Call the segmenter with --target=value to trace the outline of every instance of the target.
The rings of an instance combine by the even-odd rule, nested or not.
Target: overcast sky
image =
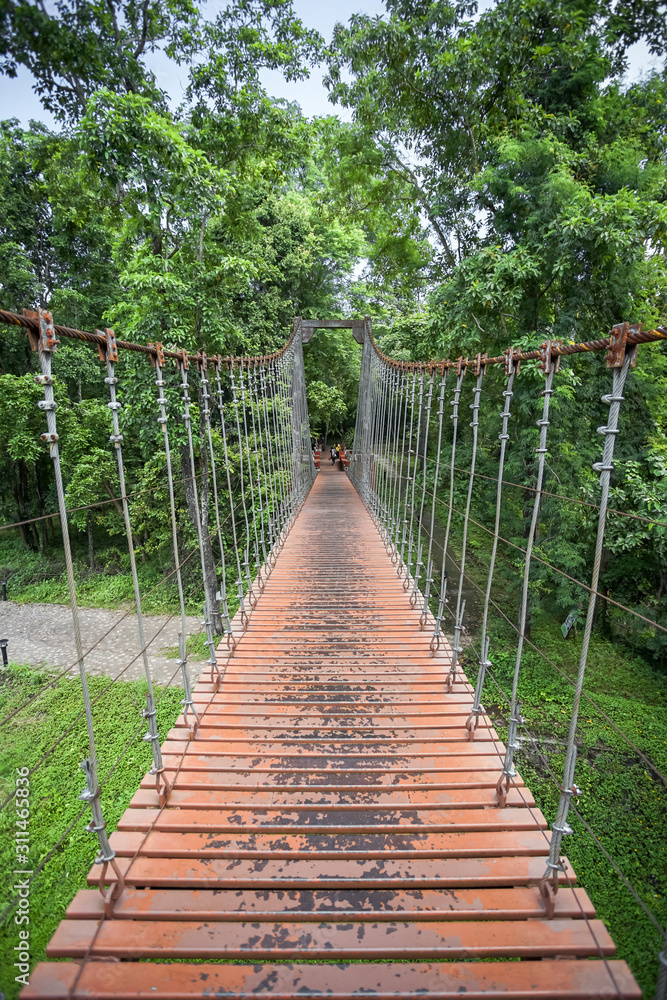
[[[317,68],[312,71],[310,79],[302,82],[286,83],[278,72],[265,71],[261,77],[271,96],[298,102],[306,116],[338,114],[346,121],[351,117],[351,111],[336,107],[328,101],[326,91],[322,84],[323,70]],[[379,15],[385,10],[381,0],[294,0],[293,6],[297,14],[307,26],[317,29],[327,41],[331,38],[335,22],[346,22],[353,13],[361,11],[370,15]],[[42,107],[32,88],[33,78],[27,71],[20,69],[17,78],[13,79],[0,75],[0,119],[18,118],[25,127],[32,118],[51,126],[55,126],[54,120]],[[170,94],[176,104],[180,100],[187,78],[187,69],[178,67],[157,52],[147,61],[156,74],[159,85]],[[629,79],[637,79],[655,64],[643,43],[637,43],[630,52],[630,64]],[[210,0],[203,9],[212,13],[223,4],[217,0]],[[479,5],[480,11],[491,5],[492,0],[482,0]]]

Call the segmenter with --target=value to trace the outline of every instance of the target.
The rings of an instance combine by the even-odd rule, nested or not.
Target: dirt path
[[[22,604],[0,601],[0,638],[10,640],[7,650],[10,662],[62,667],[73,664],[76,671],[76,657],[71,612],[68,606],[48,604]],[[136,615],[119,611],[79,608],[84,652],[100,640],[98,645],[84,658],[89,674],[115,677],[125,669],[123,679],[134,680],[144,677],[143,661],[139,657],[128,667],[139,652]],[[143,615],[144,629],[148,647],[148,657],[153,679],[158,684],[166,684],[177,669],[176,659],[168,659],[164,651],[177,646],[180,627],[180,616],[153,616]],[[191,680],[197,679],[205,663],[198,659],[190,659]],[[197,634],[201,627],[201,618],[187,617],[188,634]]]

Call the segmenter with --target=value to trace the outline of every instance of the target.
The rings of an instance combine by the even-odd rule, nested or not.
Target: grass
[[[203,631],[189,636],[186,641],[186,651],[189,658],[208,660],[209,656],[209,649],[207,645],[207,637],[205,631]],[[172,647],[168,647],[161,653],[168,659],[175,659],[179,657],[180,653],[178,645]]]
[[[63,841],[30,886],[30,944],[31,968],[44,957],[45,948],[76,891],[86,886],[86,878],[97,852],[97,838],[83,829],[90,818],[89,811],[65,834],[83,807],[77,797],[86,785],[80,763],[89,753],[85,722],[73,722],[83,706],[79,677],[65,676],[47,689],[51,674],[25,666],[11,665],[0,673],[0,715],[3,719],[32,696],[36,699],[3,727],[3,753],[0,762],[0,798],[2,802],[13,792],[17,767],[33,767],[72,723],[74,729],[30,778],[30,869],[35,870],[63,836]],[[122,758],[103,788],[101,800],[107,827],[112,832],[151,762],[151,747],[141,739],[147,727],[139,715],[145,704],[145,684],[141,682],[116,683],[93,707],[100,783],[122,754]],[[17,866],[15,852],[16,808],[12,800],[0,811],[0,865],[6,876],[0,891],[0,914],[4,913],[15,894],[10,874]],[[181,711],[180,688],[156,689],[158,729],[163,738]],[[19,939],[13,910],[0,925],[0,953],[12,956]],[[9,1000],[17,998],[22,985],[14,981],[13,961],[5,962],[0,977],[0,988]],[[110,683],[107,677],[88,677],[92,700]]]
[[[50,557],[26,549],[15,534],[0,533],[0,578],[7,579],[7,595],[10,600],[21,603],[70,604],[64,559],[60,553]],[[134,603],[134,593],[127,552],[111,547],[97,553],[99,568],[91,571],[82,553],[76,553],[74,564],[78,602],[80,606],[113,610],[126,607]],[[172,567],[163,567],[155,561],[137,562],[137,568],[143,611],[148,614],[173,614],[179,611],[178,596],[174,576],[161,583]],[[186,613],[192,615],[201,614],[201,599],[187,599],[192,587],[187,578],[190,569],[186,573]],[[200,567],[197,560],[194,572]]]
[[[647,998],[653,998],[658,970],[658,953],[663,946],[660,935],[599,848],[604,847],[661,926],[667,925],[667,788],[654,772],[589,702],[582,700],[577,739],[578,755],[575,780],[582,793],[573,803],[593,832],[592,836],[571,810],[569,820],[574,833],[564,838],[562,852],[569,860],[616,944],[619,958],[626,960]],[[594,637],[590,649],[584,690],[663,775],[667,773],[667,677],[658,668],[599,637]],[[519,686],[521,713],[527,724],[518,732],[526,739],[516,758],[516,766],[550,825],[554,821],[559,800],[567,735],[572,707],[573,689],[547,661],[531,650],[524,653]],[[563,641],[558,622],[544,620],[533,628],[532,641],[572,679],[576,674],[582,635]],[[491,673],[505,693],[511,689],[515,655],[512,634],[499,630],[491,641]],[[484,701],[502,740],[506,737],[507,705],[492,681],[487,681]],[[477,667],[469,662],[469,676],[474,679]]]

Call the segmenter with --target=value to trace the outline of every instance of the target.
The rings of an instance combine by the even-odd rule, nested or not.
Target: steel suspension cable
[[[379,452],[378,465],[379,469],[378,492],[378,513],[381,538],[386,546],[386,530],[387,532],[385,505],[385,497],[388,478],[389,415],[390,411],[390,368],[384,364],[380,369],[381,391],[381,401],[380,422],[381,434],[379,444]]]
[[[234,375],[234,361],[232,361],[229,371],[232,396],[232,401],[235,418],[239,448],[240,479],[241,487],[241,496],[245,526],[244,558],[241,562],[246,576],[248,603],[252,609],[255,602],[250,571],[250,549],[251,539],[250,524],[248,516],[246,497],[244,463],[243,455],[244,449],[244,440],[242,435],[239,414],[239,402],[236,390],[236,381]]]
[[[369,448],[369,476],[367,506],[377,527],[377,494],[378,478],[377,443],[379,435],[379,382],[380,362],[374,355],[372,359],[371,378],[371,416]]]
[[[477,380],[473,392],[473,402],[469,405],[473,412],[473,419],[470,424],[473,431],[468,489],[464,519],[462,544],[461,567],[458,586],[454,634],[450,667],[447,684],[451,692],[456,678],[459,655],[462,651],[460,646],[465,608],[465,602],[462,598],[463,586],[463,574],[466,562],[468,529],[478,443],[480,398],[486,367],[483,360],[478,355],[477,362]]]
[[[210,390],[210,381],[208,375],[208,362],[205,355],[201,355],[198,365],[202,384],[202,412],[204,417],[209,457],[209,465],[211,472],[211,483],[213,492],[216,527],[221,563],[221,576],[220,589],[216,595],[222,610],[223,625],[228,645],[232,631],[228,605],[227,588],[227,576],[225,550],[221,527],[217,473],[213,440],[211,418],[211,412],[208,403],[211,398]],[[211,683],[215,683],[216,678],[211,670]]]
[[[536,450],[538,457],[537,481],[525,558],[519,621],[519,630],[513,682],[507,746],[503,770],[496,789],[498,804],[504,807],[510,780],[515,774],[513,762],[520,716],[520,703],[518,703],[518,683],[521,666],[528,608],[528,593],[532,552],[539,516],[542,482],[543,484],[549,417],[550,399],[553,392],[553,378],[558,366],[558,359],[554,360],[551,353],[551,342],[547,341],[543,346],[543,357],[542,368],[545,373],[545,387],[542,391],[543,402],[542,415],[537,424],[540,430],[539,446]]]
[[[38,402],[38,407],[46,413],[47,432],[41,435],[42,440],[49,445],[50,456],[52,460],[61,521],[66,569],[79,671],[85,710],[88,741],[90,755],[81,764],[86,780],[86,788],[78,797],[90,806],[92,819],[86,830],[97,834],[99,849],[95,862],[101,866],[99,885],[107,907],[121,893],[124,885],[123,875],[116,861],[116,855],[109,842],[101,805],[92,711],[85,666],[67,518],[64,489],[60,459],[56,418],[57,405],[54,392],[54,380],[52,374],[52,354],[58,343],[55,335],[52,316],[49,312],[39,310],[38,352],[41,374],[34,378],[43,388],[44,400]],[[104,882],[110,865],[116,875],[116,884],[105,895]]]
[[[109,440],[114,446],[118,470],[124,523],[128,549],[137,620],[137,627],[141,656],[147,688],[146,705],[143,715],[148,721],[149,731],[144,738],[151,743],[153,763],[150,773],[155,776],[156,789],[161,798],[169,794],[170,787],[165,777],[160,745],[160,739],[157,727],[153,684],[146,649],[141,602],[128,500],[127,500],[122,446],[123,436],[120,432],[118,413],[122,405],[117,399],[116,385],[118,381],[115,375],[115,359],[117,355],[112,331],[105,329],[104,334],[107,339],[106,361],[107,375],[104,381],[109,385],[110,401],[107,405],[112,412],[113,432]],[[159,789],[161,781],[165,788]],[[96,331],[100,336],[102,331]]]
[[[260,577],[261,563],[259,536],[257,525],[257,510],[259,506],[259,499],[256,495],[255,486],[255,477],[253,473],[253,465],[250,448],[250,437],[248,429],[246,397],[246,389],[244,377],[244,367],[239,365],[239,384],[243,417],[243,429],[247,458],[248,475],[250,488],[252,535],[254,539],[253,549],[254,553],[257,586],[261,593],[263,584]],[[259,490],[259,482],[256,489]]]
[[[419,584],[423,562],[423,540],[422,536],[424,509],[426,493],[427,465],[427,456],[431,409],[435,374],[431,370],[425,407],[425,421],[423,454],[419,455],[420,463],[422,467],[422,489],[420,502],[419,515],[417,521],[417,548],[413,588],[410,600],[411,607],[416,607],[419,594]]]
[[[389,539],[387,552],[391,554],[392,564],[398,559],[397,541],[398,521],[397,516],[397,500],[400,490],[402,472],[399,465],[399,448],[402,424],[401,417],[403,412],[404,384],[405,377],[403,370],[395,369],[395,416],[393,434],[392,465],[393,469],[389,516]]]
[[[270,424],[268,411],[267,390],[267,367],[263,365],[259,367],[259,396],[261,400],[260,407],[260,443],[267,494],[267,517],[269,532],[270,546],[268,559],[271,569],[275,564],[275,549],[278,539],[277,521],[278,517],[275,475],[276,477],[275,450],[271,445]],[[262,420],[264,428],[262,433]]]
[[[608,501],[616,438],[620,431],[618,424],[624,387],[629,369],[636,359],[636,348],[626,349],[621,367],[613,370],[611,394],[602,395],[602,402],[610,406],[607,424],[596,429],[604,438],[602,461],[594,464],[592,469],[600,475],[600,507],[591,584],[591,590],[583,638],[568,736],[563,784],[556,820],[552,825],[551,845],[546,873],[540,887],[546,897],[553,897],[557,891],[557,872],[562,870],[560,851],[563,835],[571,832],[567,819],[571,796],[578,793],[574,780],[577,748],[575,742],[579,712],[596,604],[595,592],[598,588],[605,532]]]
[[[262,560],[262,566],[258,571],[258,577],[261,577],[261,569],[265,569],[268,577],[269,569],[266,542],[265,505],[262,500],[262,480],[264,484],[264,494],[268,500],[266,473],[263,450],[258,443],[261,439],[261,430],[258,436],[257,425],[259,421],[259,410],[256,421],[255,411],[258,406],[257,398],[256,375],[255,370],[249,367],[247,375],[248,389],[256,464],[256,474],[258,494],[259,518],[259,544]],[[262,590],[265,582],[261,580],[259,585]]]
[[[271,415],[275,446],[276,492],[278,505],[276,513],[277,543],[279,550],[282,546],[286,506],[286,487],[284,469],[286,469],[281,428],[279,422],[279,402],[276,367],[276,362],[271,362],[267,373],[268,389],[270,385],[272,395],[271,402]]]
[[[421,439],[422,417],[424,404],[425,373],[422,369],[419,379],[419,387],[417,409],[417,424],[413,451],[411,439],[410,453],[415,457],[412,466],[409,527],[408,532],[408,546],[407,571],[403,584],[405,591],[409,589],[412,572],[412,557],[414,545],[415,497],[416,489],[417,469],[419,457],[419,447]]]
[[[380,404],[379,421],[380,435],[378,441],[378,459],[377,499],[378,525],[383,543],[386,538],[386,530],[384,504],[384,498],[387,481],[387,460],[389,401],[389,370],[387,365],[380,365]]]
[[[434,476],[433,501],[431,507],[429,541],[427,555],[426,579],[422,612],[420,618],[421,629],[425,628],[428,617],[430,594],[433,581],[433,570],[432,553],[435,519],[435,496],[438,487],[442,442],[442,432],[444,412],[444,402],[447,376],[446,369],[443,368],[441,376],[437,413],[438,423],[436,454],[436,460]]]
[[[404,501],[402,506],[401,501],[404,478],[403,473],[405,458],[405,446],[407,427],[407,420],[410,392],[409,375],[403,371],[403,388],[404,402],[402,427],[401,450],[396,507],[394,549],[395,557],[393,561],[398,564],[397,572],[400,577],[400,541],[405,522],[403,515]]]
[[[450,482],[448,511],[444,539],[439,598],[434,632],[431,642],[431,651],[439,649],[441,639],[444,610],[447,600],[447,571],[446,566],[449,543],[454,486],[454,468],[456,452],[458,429],[459,405],[465,368],[459,364],[455,386],[451,402],[452,412],[450,419],[452,420],[452,437],[450,463]]]
[[[220,418],[224,463],[225,467],[229,500],[234,555],[236,563],[237,573],[236,583],[240,617],[242,628],[247,625],[247,613],[245,609],[242,568],[239,547],[231,480],[230,464],[228,451],[222,383],[220,375],[222,363],[219,359],[215,366],[216,388],[218,399],[218,409]],[[232,642],[230,629],[228,636],[228,645]],[[243,483],[241,470],[241,489]]]
[[[510,405],[513,394],[513,385],[517,367],[512,358],[512,349],[507,351],[507,380],[503,396],[505,403],[501,413],[502,429],[499,435],[500,447],[496,499],[494,534],[484,601],[479,667],[471,713],[466,723],[470,740],[474,738],[480,714],[483,710],[481,702],[486,672],[490,664],[489,658],[488,615],[497,552],[502,501],[502,491],[506,446],[509,439],[508,426],[510,415]],[[471,465],[471,481],[476,472]],[[464,566],[460,572],[463,580]]]
[[[211,667],[211,677],[216,676],[218,684],[221,677],[216,656],[216,645],[213,638],[213,627],[212,622],[213,612],[208,595],[206,562],[204,548],[204,536],[199,496],[196,482],[193,477],[192,486],[193,500],[192,507],[193,519],[195,528],[200,559],[202,578],[204,582],[204,599],[203,603],[204,621],[207,636],[206,643],[209,650],[209,663]],[[183,354],[179,363],[183,406],[183,419],[185,424],[188,442],[188,451],[192,476],[195,476],[195,461],[190,404],[188,373],[189,363]]]

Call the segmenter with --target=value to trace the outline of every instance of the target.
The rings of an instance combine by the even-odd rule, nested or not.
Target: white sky
[[[262,74],[263,82],[272,96],[298,102],[306,116],[337,114],[344,120],[351,119],[351,111],[334,106],[328,100],[326,91],[322,84],[323,68],[315,68],[307,81],[286,83],[278,72],[266,71]],[[294,0],[294,8],[297,14],[308,27],[316,28],[329,42],[336,22],[346,23],[353,13],[362,12],[371,15],[383,14],[384,6],[382,0]],[[0,74],[0,119],[18,118],[25,127],[31,119],[36,119],[51,127],[57,127],[53,119],[43,108],[32,88],[33,78],[26,70],[21,69],[14,80]],[[187,68],[180,69],[158,52],[148,62],[156,74],[159,85],[170,94],[176,104],[180,100],[187,78]],[[644,44],[639,42],[630,51],[629,81],[637,79],[655,65]],[[222,4],[221,0],[210,0],[203,9],[213,14]],[[479,0],[480,11],[491,5],[492,0]]]
[[[294,0],[293,6],[297,14],[308,27],[316,28],[329,42],[336,22],[347,22],[353,13],[363,12],[373,16],[384,12],[383,0]],[[279,72],[265,71],[262,75],[263,82],[272,96],[298,102],[306,116],[335,114],[336,110],[327,98],[327,93],[322,84],[324,69],[315,67],[308,80],[286,84]],[[39,99],[32,89],[33,78],[29,72],[20,68],[17,78],[12,79],[0,74],[0,119],[17,117],[25,127],[31,118],[55,127],[54,119],[42,108]],[[157,77],[158,83],[178,104],[187,81],[187,67],[180,68],[157,52],[147,62]],[[212,15],[223,3],[209,0],[202,9]],[[342,117],[349,117],[351,113],[341,109]]]

